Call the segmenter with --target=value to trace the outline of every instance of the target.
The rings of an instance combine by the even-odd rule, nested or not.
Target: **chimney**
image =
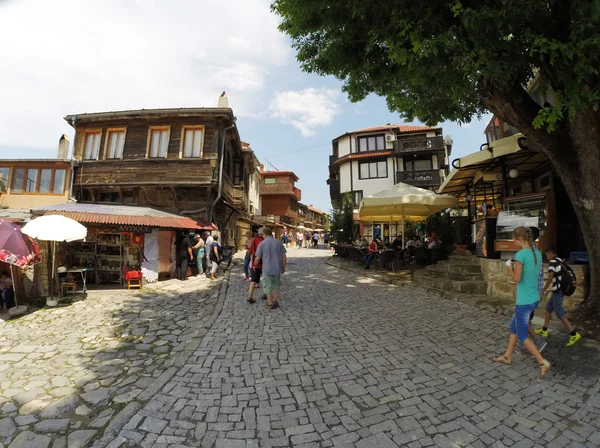
[[[223,92],[219,98],[218,101],[218,108],[229,108],[229,104],[227,95],[225,91],[223,91]]]
[[[262,164],[259,165],[260,171],[260,172],[264,172],[264,165]]]
[[[69,157],[69,153],[70,143],[68,138],[66,134],[63,134],[59,140],[57,158],[60,159],[68,159]]]

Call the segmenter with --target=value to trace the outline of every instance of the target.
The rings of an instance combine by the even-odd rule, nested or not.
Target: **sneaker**
[[[581,339],[581,335],[579,333],[575,333],[577,334],[573,336],[570,336],[570,339],[566,346],[569,347],[573,345],[580,339]]]
[[[538,328],[540,329],[535,330],[535,333],[540,336],[547,338],[549,335],[549,334],[548,330],[544,330],[543,328]]]
[[[550,369],[550,363],[546,360],[544,359],[540,365],[540,373],[539,378],[542,379]]]
[[[518,341],[514,349],[514,353],[519,354],[517,355],[522,355],[523,353],[524,347],[522,342]]]
[[[537,337],[534,341],[534,343],[539,352],[541,353],[547,345],[547,343],[545,340],[538,338]]]

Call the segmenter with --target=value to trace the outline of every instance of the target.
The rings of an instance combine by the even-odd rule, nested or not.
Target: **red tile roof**
[[[308,204],[307,208],[312,211],[318,214],[324,214],[326,213],[321,210],[316,208],[309,205]]]
[[[383,151],[374,151],[355,153],[349,154],[340,158],[336,160],[334,164],[338,165],[347,161],[351,159],[358,159],[378,157],[384,157],[391,156],[394,152],[391,150],[387,150]]]
[[[377,132],[397,130],[400,133],[406,133],[419,132],[441,130],[441,127],[435,127],[423,126],[411,125],[391,124],[389,125],[370,127],[356,130],[348,132],[338,137],[333,140],[337,140],[347,135],[364,133]]]

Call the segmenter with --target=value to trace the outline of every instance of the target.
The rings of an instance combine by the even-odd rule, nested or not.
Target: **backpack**
[[[562,273],[563,273],[561,282],[561,286],[562,292],[566,295],[564,296],[569,296],[573,295],[576,289],[577,285],[577,281],[576,276],[574,272],[570,266],[568,266],[564,259],[561,263],[562,267]]]

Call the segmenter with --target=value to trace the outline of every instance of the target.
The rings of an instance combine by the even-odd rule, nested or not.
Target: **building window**
[[[120,159],[123,157],[126,129],[108,129],[107,134],[105,153],[105,159]]]
[[[361,202],[363,198],[363,192],[361,191],[352,191],[343,195],[342,199],[343,205],[344,206],[346,205],[346,201],[350,199],[353,210],[354,209],[359,208]]]
[[[62,169],[58,170],[58,169],[54,171],[53,188],[52,192],[55,194],[63,194],[65,190],[66,170]]]
[[[120,192],[112,191],[107,192],[105,191],[99,193],[97,202],[112,203],[121,203],[121,199],[119,193]]]
[[[241,185],[242,181],[242,166],[243,166],[241,162],[235,162],[234,165],[234,185]]]
[[[180,154],[180,158],[201,158],[203,155],[203,150],[204,126],[182,126],[182,144]]]
[[[268,179],[264,179],[264,184],[274,184],[276,183],[276,179],[274,178],[266,178]]]
[[[381,160],[383,161],[363,162],[359,164],[359,178],[361,179],[388,178],[387,167],[387,160]]]
[[[148,153],[148,157],[153,158],[166,158],[168,151],[168,147],[170,132],[170,127],[150,127],[149,132]]]
[[[419,171],[432,170],[433,168],[432,159],[416,159],[409,161],[405,161],[404,166],[404,171]]]
[[[90,131],[86,132],[85,137],[85,143],[84,160],[98,160],[99,156],[100,145],[101,137],[101,130],[94,131]]]
[[[39,194],[63,194],[65,189],[66,170],[62,169],[57,169],[19,168],[15,168],[12,181],[11,189],[11,193],[18,194],[26,193]]]
[[[8,185],[10,172],[10,168],[6,167],[0,167],[0,192],[6,192]]]
[[[374,136],[367,136],[358,138],[358,151],[361,152],[385,150],[385,139],[384,135],[378,135]]]

